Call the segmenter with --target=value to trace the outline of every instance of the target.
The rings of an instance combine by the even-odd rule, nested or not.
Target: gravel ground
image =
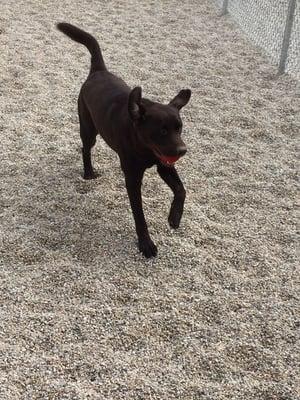
[[[221,19],[214,4],[207,0],[125,0],[121,1],[71,0],[4,0],[1,4],[0,29],[1,58],[0,103],[1,156],[0,237],[0,398],[5,400],[30,399],[84,399],[285,400],[299,400],[299,349],[299,279],[296,247],[297,141],[300,125],[299,84],[289,76],[275,77],[276,69],[243,35],[229,16]],[[152,236],[159,248],[159,257],[148,262],[137,251],[133,221],[117,156],[99,139],[94,152],[95,165],[101,177],[91,182],[83,181],[76,104],[78,91],[88,72],[89,56],[85,48],[70,41],[55,29],[54,23],[63,20],[76,24],[95,34],[101,44],[107,65],[133,86],[140,84],[148,98],[168,101],[182,88],[190,87],[193,92],[191,102],[183,111],[185,138],[190,151],[177,165],[188,193],[182,227],[174,232],[166,224],[171,195],[153,168],[146,173],[143,191],[146,216]]]

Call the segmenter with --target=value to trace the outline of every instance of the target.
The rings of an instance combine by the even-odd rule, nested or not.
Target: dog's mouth
[[[175,162],[181,157],[177,156],[165,156],[161,155],[160,154],[159,159],[161,162],[162,163],[167,166],[174,166]]]
[[[155,148],[154,153],[156,156],[160,161],[163,165],[170,167],[174,166],[174,165],[178,159],[181,157],[179,156],[167,156],[162,154],[156,149]]]

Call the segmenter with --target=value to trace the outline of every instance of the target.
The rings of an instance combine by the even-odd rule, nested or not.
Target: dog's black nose
[[[187,153],[187,148],[185,146],[181,146],[177,148],[177,155],[181,157],[181,156],[185,155],[186,151]]]

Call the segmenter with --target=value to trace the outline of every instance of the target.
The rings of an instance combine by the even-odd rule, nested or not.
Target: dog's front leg
[[[182,183],[175,168],[176,167],[166,167],[160,164],[159,163],[157,170],[160,176],[171,189],[174,194],[174,198],[171,207],[168,219],[169,223],[172,228],[178,228],[180,223],[183,212],[185,198],[186,196],[186,192]]]
[[[139,249],[143,254],[146,258],[155,257],[157,254],[157,248],[151,239],[148,230],[147,224],[145,220],[142,204],[141,187],[144,170],[136,170],[130,169],[130,170],[123,168],[125,176],[126,186],[132,210],[135,222],[137,237],[138,235],[138,241]]]

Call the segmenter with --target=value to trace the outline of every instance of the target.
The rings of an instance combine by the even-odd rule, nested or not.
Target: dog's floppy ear
[[[169,105],[170,105],[178,109],[179,110],[189,102],[191,95],[191,90],[189,89],[183,89],[185,90],[181,90],[170,102]]]
[[[130,92],[128,102],[128,111],[130,116],[133,121],[137,121],[141,119],[144,115],[145,111],[144,107],[141,105],[142,93],[141,87],[136,87]]]

